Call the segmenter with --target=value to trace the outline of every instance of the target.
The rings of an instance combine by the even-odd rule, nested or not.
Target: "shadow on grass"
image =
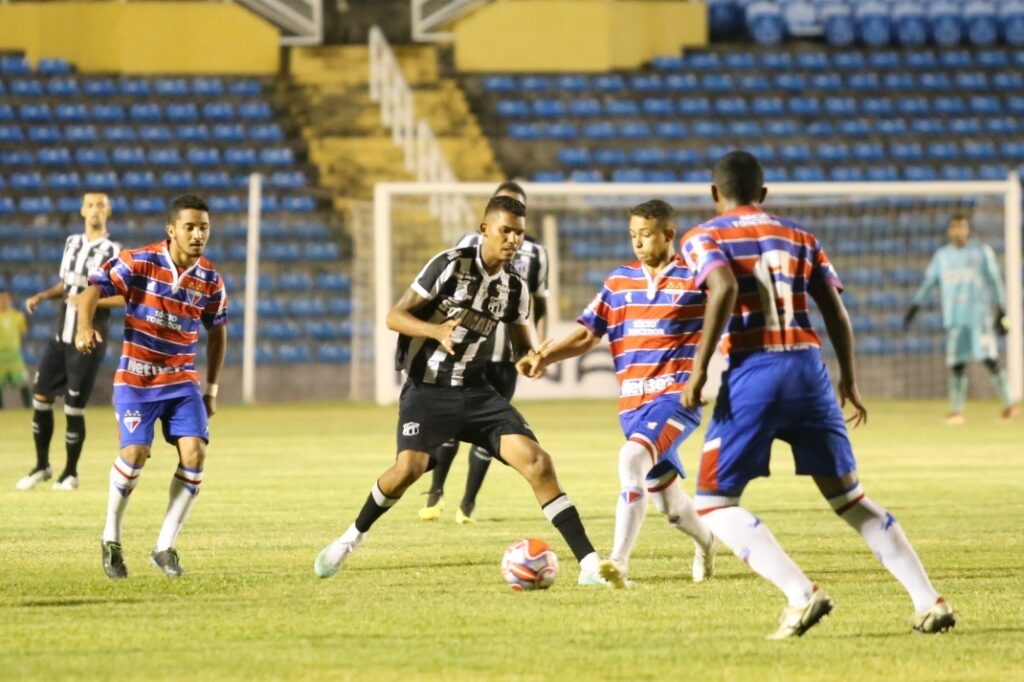
[[[0,608],[59,608],[73,606],[83,606],[103,604],[114,604],[118,605],[125,604],[142,603],[148,600],[137,598],[111,597],[73,597],[71,598],[63,598],[28,600],[4,604],[0,604]]]

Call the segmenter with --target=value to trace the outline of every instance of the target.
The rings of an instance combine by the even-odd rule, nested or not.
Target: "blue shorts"
[[[846,426],[825,365],[817,349],[802,351],[756,353],[731,360],[731,368],[723,374],[722,385],[708,429],[702,453],[698,483],[698,491],[738,497],[753,478],[770,475],[770,449],[775,438],[790,443],[798,475],[839,477],[857,469]]]
[[[681,405],[679,394],[666,394],[629,413],[620,415],[620,423],[624,434],[628,440],[641,444],[648,450],[654,463],[646,478],[651,481],[663,478],[665,474],[675,471],[681,477],[685,478],[685,472],[678,451],[678,446],[698,428],[700,423],[700,410],[688,410]]]
[[[115,402],[114,407],[119,429],[120,444],[122,448],[131,445],[151,445],[154,438],[154,429],[157,419],[161,420],[164,439],[169,443],[176,445],[180,437],[198,437],[209,443],[208,415],[201,396],[197,390],[194,394],[154,402]]]

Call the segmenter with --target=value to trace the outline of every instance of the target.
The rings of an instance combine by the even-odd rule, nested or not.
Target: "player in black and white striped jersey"
[[[597,572],[600,559],[585,531],[577,509],[559,484],[551,456],[541,448],[523,416],[489,384],[484,371],[491,359],[484,349],[499,324],[507,324],[517,358],[539,352],[529,318],[529,294],[523,278],[510,266],[525,233],[525,207],[515,199],[502,196],[490,198],[480,229],[482,244],[448,250],[432,258],[387,315],[387,327],[399,333],[397,361],[408,377],[401,392],[397,430],[397,453],[394,463],[377,479],[353,524],[318,554],[313,571],[322,579],[334,575],[375,523],[435,463],[434,454],[440,445],[452,439],[471,442],[488,450],[497,459],[517,470],[529,483],[544,515],[563,537],[581,566],[579,583],[587,586],[605,583]]]
[[[542,245],[526,237],[511,263],[512,267],[525,281],[532,299],[533,318],[540,338],[544,338],[547,300],[548,254]],[[512,350],[505,325],[499,325],[494,335],[487,340],[490,356],[490,363],[485,370],[486,378],[499,394],[511,401],[514,394],[518,375],[513,361]],[[492,454],[479,446],[472,446],[470,453],[465,490],[455,515],[456,522],[460,524],[475,523],[472,517],[476,499],[491,462]],[[444,505],[443,498],[444,485],[459,446],[458,442],[453,441],[444,444],[433,454],[437,465],[433,472],[426,505],[418,512],[423,521],[438,520]],[[493,196],[508,196],[526,205],[526,192],[517,182],[507,181],[497,187]],[[477,246],[481,243],[481,234],[469,234],[460,241],[456,247]]]
[[[86,193],[83,198],[80,214],[84,220],[84,232],[67,237],[59,272],[60,281],[53,286],[28,298],[25,303],[26,311],[31,315],[42,301],[61,298],[63,302],[54,335],[44,353],[35,376],[32,425],[36,452],[36,464],[30,473],[17,482],[17,490],[28,490],[51,478],[49,449],[54,429],[53,406],[57,395],[64,394],[66,465],[53,488],[57,490],[75,490],[78,486],[77,463],[81,454],[85,436],[84,411],[104,357],[105,343],[87,355],[77,351],[74,345],[78,314],[73,299],[88,286],[88,275],[120,252],[121,246],[109,237],[107,225],[111,212],[109,198],[104,193]],[[110,308],[123,305],[120,296],[102,300],[93,323],[105,341]]]

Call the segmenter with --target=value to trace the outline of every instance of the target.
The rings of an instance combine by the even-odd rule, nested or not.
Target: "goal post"
[[[1016,171],[1003,181],[941,182],[769,183],[765,210],[796,220],[820,237],[848,290],[844,293],[854,324],[864,393],[889,397],[939,397],[944,394],[941,322],[934,293],[921,328],[907,336],[898,323],[933,251],[945,241],[944,226],[951,213],[965,211],[972,217],[972,233],[1001,253],[1010,328],[1004,352],[1011,395],[1018,401],[1024,392],[1024,296],[1022,286],[1021,185]],[[715,215],[707,183],[521,183],[528,197],[528,232],[546,245],[551,263],[548,336],[560,337],[600,286],[602,274],[632,259],[626,231],[626,209],[647,199],[662,198],[677,207],[679,233]],[[373,278],[372,355],[375,399],[381,404],[396,402],[402,379],[394,368],[395,334],[386,328],[387,312],[429,257],[454,245],[461,235],[475,230],[496,183],[397,183],[377,183],[374,194],[372,248]],[[538,382],[522,381],[516,398],[542,398],[614,396],[614,377],[606,350],[556,369],[552,377]],[[468,225],[435,218],[429,207],[441,201],[471,206],[478,214]]]

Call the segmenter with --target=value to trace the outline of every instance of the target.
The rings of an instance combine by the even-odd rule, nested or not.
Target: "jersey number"
[[[793,292],[790,283],[782,279],[789,274],[791,257],[788,252],[777,250],[770,250],[761,255],[753,271],[757,283],[767,330],[782,331],[790,327],[794,317]]]

